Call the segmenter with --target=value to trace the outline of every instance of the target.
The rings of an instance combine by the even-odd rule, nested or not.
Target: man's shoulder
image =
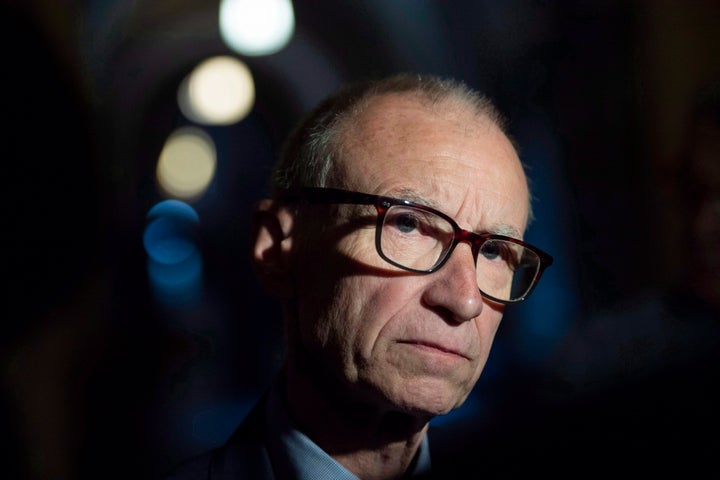
[[[265,431],[262,426],[262,420],[264,408],[264,402],[260,402],[248,415],[242,422],[230,438],[224,445],[186,460],[173,469],[169,474],[165,476],[163,480],[229,480],[239,478],[268,479],[274,478],[267,448]]]

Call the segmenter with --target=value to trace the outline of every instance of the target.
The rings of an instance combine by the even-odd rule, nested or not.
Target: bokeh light
[[[251,110],[255,101],[255,86],[251,71],[243,62],[236,58],[224,55],[209,58],[198,64],[183,81],[178,90],[178,104],[181,111],[186,117],[194,122],[205,125],[230,125],[243,119]]]
[[[290,40],[295,30],[295,18],[292,2],[288,0],[221,0],[219,12],[219,23],[221,37],[228,47],[239,54],[250,56],[268,55],[280,51]]]
[[[199,303],[202,295],[202,259],[197,243],[199,224],[199,217],[196,211],[188,204],[178,200],[165,200],[155,205],[147,214],[147,221],[143,236],[143,244],[148,257],[148,277],[156,300],[165,305],[176,308]]]
[[[196,200],[205,192],[215,175],[217,159],[215,146],[211,137],[201,129],[194,127],[182,127],[171,134],[165,143],[159,157],[156,170],[156,177],[158,185],[165,196],[190,201]]]
[[[202,258],[199,252],[194,250],[192,254],[179,263],[173,264],[165,264],[155,261],[151,257],[148,261],[148,275],[155,300],[161,304],[176,309],[181,309],[188,306],[201,304],[202,298],[202,271],[203,265]]]
[[[176,264],[183,261],[193,254],[196,249],[195,241],[199,224],[199,217],[195,210],[186,203],[176,200],[165,200],[155,205],[149,212],[147,216],[147,222],[143,237],[143,242],[147,255],[155,261],[164,264]]]

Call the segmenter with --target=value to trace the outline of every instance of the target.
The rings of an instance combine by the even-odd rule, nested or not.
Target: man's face
[[[339,379],[354,397],[381,411],[400,411],[426,415],[444,414],[463,403],[481,373],[503,313],[502,306],[483,299],[477,287],[474,261],[469,244],[459,244],[443,268],[430,275],[415,274],[397,269],[383,261],[375,251],[374,207],[339,206],[340,214],[329,227],[315,233],[315,241],[297,258],[296,325],[300,338],[295,343],[329,374]],[[344,184],[332,186],[368,193],[404,198],[430,205],[452,216],[463,229],[522,237],[527,221],[529,200],[525,176],[513,147],[497,127],[465,110],[446,106],[430,110],[408,95],[391,95],[378,98],[345,133],[338,167]]]

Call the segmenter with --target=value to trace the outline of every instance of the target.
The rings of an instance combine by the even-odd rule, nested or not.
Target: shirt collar
[[[296,428],[289,416],[284,400],[283,388],[280,378],[270,388],[265,414],[266,427],[269,434],[268,446],[270,455],[277,478],[292,478],[300,480],[360,480],[355,475],[344,467],[325,452],[308,437]],[[428,436],[424,435],[410,477],[429,473],[431,464]]]

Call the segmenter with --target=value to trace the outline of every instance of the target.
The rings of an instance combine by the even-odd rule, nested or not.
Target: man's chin
[[[405,393],[398,401],[398,406],[404,411],[415,416],[432,418],[438,416],[446,415],[463,404],[468,394],[459,395],[456,391],[449,391],[446,386],[445,389],[437,387],[432,389],[429,385],[416,390],[408,389]]]

